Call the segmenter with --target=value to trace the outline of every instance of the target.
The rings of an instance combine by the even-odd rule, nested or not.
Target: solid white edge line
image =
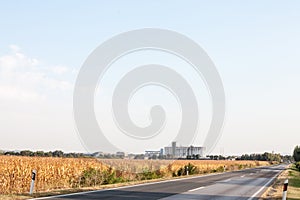
[[[257,195],[267,186],[273,181],[274,181],[275,177],[276,179],[277,177],[283,170],[282,170],[276,174],[265,184],[256,192],[247,200],[251,200],[255,198],[256,198]]]
[[[188,192],[192,192],[198,190],[205,188],[205,187],[202,186],[202,187],[195,188],[190,190],[188,190]]]
[[[72,196],[77,195],[92,193],[98,192],[102,192],[114,190],[129,188],[133,187],[149,185],[161,183],[167,182],[171,182],[183,180],[187,180],[196,178],[212,176],[218,175],[226,173],[239,172],[256,169],[264,167],[268,167],[268,166],[260,166],[255,168],[250,168],[241,170],[225,172],[221,173],[216,173],[212,174],[202,175],[197,176],[189,177],[174,179],[159,181],[155,182],[138,184],[126,186],[118,187],[113,188],[96,190],[83,192],[72,193],[68,194],[58,195],[44,197],[32,198],[28,200],[40,200],[56,198]],[[272,167],[277,166],[275,165],[273,166],[269,166],[270,167]]]
[[[233,179],[226,179],[224,180],[218,181],[215,183],[225,183],[231,181]]]
[[[177,181],[193,179],[203,177],[213,176],[222,174],[224,173],[216,173],[212,174],[202,175],[197,176],[180,178],[176,179],[165,180],[159,181],[154,182],[137,184],[133,185],[117,187],[113,188],[103,189],[90,191],[73,193],[60,195],[51,196],[34,198],[30,199],[31,200],[41,200],[55,198],[65,197],[69,196],[85,194],[98,192],[102,192],[114,190],[130,188],[140,186],[150,185],[155,184],[167,182],[173,182]],[[226,172],[229,173],[231,172]]]

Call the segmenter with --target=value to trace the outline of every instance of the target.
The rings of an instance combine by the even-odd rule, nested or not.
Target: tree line
[[[63,151],[59,150],[45,152],[43,151],[37,151],[24,150],[20,151],[0,151],[0,155],[8,155],[21,156],[38,157],[62,157],[71,158],[88,157],[92,157],[91,155],[82,153],[64,153]]]
[[[220,155],[208,155],[207,158],[213,160],[229,160],[233,159],[240,160],[253,160],[266,161],[289,162],[294,162],[292,161],[300,162],[300,146],[296,146],[293,151],[293,155],[287,155],[283,156],[277,153],[270,153],[266,152],[262,154],[244,154],[240,157],[232,156],[225,157]],[[98,157],[100,156],[96,153],[92,154],[78,153],[66,153],[60,150],[50,151],[46,152],[42,151],[32,151],[28,150],[16,151],[1,151],[0,149],[0,155],[10,155],[19,156],[42,157],[56,157],[75,158],[90,157],[94,157],[94,156]],[[104,155],[100,158],[122,158],[113,154],[108,154],[110,155]],[[145,158],[143,154],[137,154],[139,155],[135,155],[134,159],[141,159]],[[169,158],[162,157],[158,157],[155,159],[167,159]],[[200,159],[196,157],[192,158],[186,158],[189,159]]]
[[[279,155],[281,154],[275,153],[270,153],[266,152],[262,154],[245,154],[243,155],[239,158],[237,159],[242,160],[250,160],[267,161],[274,161],[281,162],[283,160],[283,156]]]
[[[300,146],[297,145],[294,149],[293,153],[293,157],[296,162],[299,162],[300,160]]]

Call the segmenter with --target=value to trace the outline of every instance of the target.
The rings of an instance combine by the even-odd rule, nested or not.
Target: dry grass
[[[214,160],[176,160],[172,165],[172,171],[177,170],[182,166],[187,164],[190,163],[194,165],[199,169],[200,173],[208,173],[216,171],[215,172],[220,171],[218,172],[224,171],[224,165],[226,171],[231,171],[240,169],[249,168],[260,166],[265,166],[270,165],[269,162],[263,161],[232,161],[222,160],[218,161]]]
[[[29,197],[30,196],[15,195],[0,195],[0,199],[3,200],[19,200],[28,199]]]
[[[287,198],[290,200],[294,200],[298,199],[299,200],[300,198],[300,171],[293,166],[294,167],[289,168],[288,172],[288,176],[289,182]]]
[[[151,171],[159,169],[160,170],[168,170],[171,172],[177,171],[181,167],[190,163],[194,165],[198,168],[201,173],[208,173],[214,171],[212,170],[217,170],[225,166],[226,171],[231,171],[245,168],[249,168],[259,166],[264,166],[269,165],[269,162],[263,161],[236,161],[218,160],[220,161],[212,160],[131,160],[109,159],[99,159],[99,161],[104,163],[115,168],[123,171],[136,172],[141,172],[146,169]]]
[[[36,168],[37,172],[37,176],[35,184],[35,190],[36,192],[53,190],[54,189],[70,188],[78,186],[79,179],[82,171],[90,167],[97,169],[103,169],[106,167],[95,159],[83,159],[61,158],[44,158],[28,157],[6,156],[0,156],[0,194],[20,194],[29,192],[29,187],[31,180],[31,171]]]
[[[74,190],[78,191],[80,188],[80,180],[84,171],[90,168],[96,169],[102,172],[109,170],[108,164],[114,167],[112,170],[120,171],[118,176],[129,181],[137,181],[139,180],[134,172],[138,172],[142,170],[150,171],[153,170],[159,171],[162,178],[170,178],[178,170],[189,163],[192,164],[198,168],[198,173],[202,174],[214,172],[220,172],[224,171],[224,165],[226,171],[230,171],[235,170],[265,165],[269,164],[268,162],[248,161],[221,161],[199,160],[177,160],[173,162],[166,160],[123,160],[119,159],[105,160],[89,159],[79,158],[52,158],[30,157],[6,156],[0,156],[0,195],[5,193],[8,199],[9,195],[22,194],[28,194],[31,180],[31,171],[36,168],[37,174],[35,186],[35,193],[47,193],[55,191],[70,190]],[[18,199],[22,199],[22,196],[18,196]],[[97,188],[102,187],[101,185],[97,185]],[[4,198],[3,194],[0,198]]]
[[[261,197],[260,200],[281,200],[282,198],[282,193],[283,185],[284,181],[288,178],[288,170],[284,170],[277,178],[273,184],[269,187]]]
[[[282,198],[283,190],[282,192],[284,182],[287,178],[289,181],[287,199],[292,200],[299,200],[300,198],[300,172],[292,165],[290,165],[287,169],[281,173],[273,184],[273,185],[269,187],[259,200],[281,200]]]
[[[112,166],[115,169],[122,171],[133,173],[138,173],[147,170],[153,171],[154,170],[158,170],[169,165],[170,164],[174,162],[171,160],[144,160],[124,159],[98,159],[99,161],[108,166]]]

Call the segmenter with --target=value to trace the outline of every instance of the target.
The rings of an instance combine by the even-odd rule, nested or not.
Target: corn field
[[[80,175],[85,169],[92,168],[103,170],[107,168],[95,159],[85,159],[63,158],[28,157],[6,156],[0,156],[0,194],[19,194],[28,192],[31,180],[31,173],[33,169],[37,169],[37,175],[35,183],[35,191],[39,192],[42,191],[47,191],[55,189],[71,188],[78,187],[80,180]]]
[[[173,162],[162,160],[126,160],[120,159],[100,160],[89,158],[63,158],[41,157],[0,156],[0,194],[21,194],[28,193],[31,180],[31,173],[34,168],[37,172],[35,184],[35,192],[48,192],[54,190],[76,188],[87,186],[98,186],[104,184],[142,180],[156,178],[164,178],[181,175],[180,170],[188,164],[196,169],[195,174],[202,174],[216,172],[229,171],[265,165],[269,165],[269,162],[259,161],[224,161],[202,160],[177,160]],[[144,172],[139,174],[134,172],[142,170]],[[151,170],[156,170],[153,175]]]

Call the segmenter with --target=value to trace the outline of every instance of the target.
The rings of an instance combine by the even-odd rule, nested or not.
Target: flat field
[[[0,194],[10,195],[21,194],[28,194],[31,180],[31,173],[34,168],[37,172],[35,187],[35,192],[41,193],[45,193],[57,190],[76,189],[76,188],[93,187],[111,184],[154,179],[159,178],[168,178],[186,175],[185,167],[189,167],[190,174],[202,174],[236,170],[260,166],[269,165],[269,162],[259,161],[225,161],[203,160],[177,160],[173,161],[167,160],[137,160],[115,159],[103,160],[88,158],[63,158],[41,157],[0,156]]]

